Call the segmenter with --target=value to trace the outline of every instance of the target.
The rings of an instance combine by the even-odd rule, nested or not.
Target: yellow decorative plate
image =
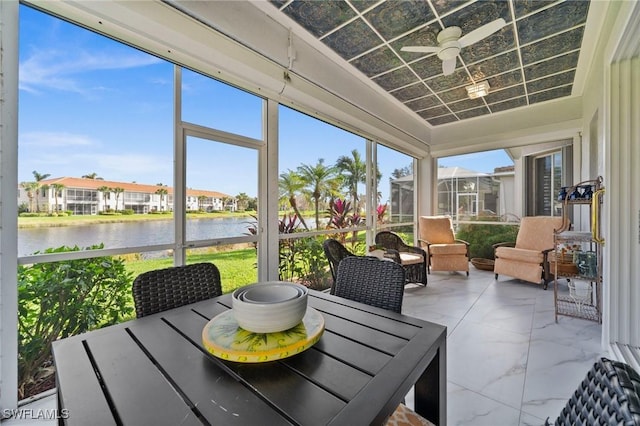
[[[231,361],[247,363],[257,363],[271,361],[286,358],[302,352],[315,344],[320,338],[324,330],[324,317],[316,310],[308,306],[306,312],[301,323],[294,327],[284,331],[272,333],[255,333],[247,331],[240,327],[235,319],[232,310],[225,311],[209,321],[203,329],[202,338],[204,347],[213,355],[219,358]]]

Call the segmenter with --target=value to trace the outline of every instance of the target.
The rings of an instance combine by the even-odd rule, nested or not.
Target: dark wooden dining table
[[[415,384],[415,411],[436,424],[446,424],[446,327],[433,323],[358,303],[321,292],[310,291],[308,304],[322,314],[326,329],[317,343],[303,352],[285,359],[255,364],[226,361],[210,355],[202,344],[202,331],[210,319],[231,308],[230,294],[53,342],[59,409],[68,409],[68,418],[63,421],[71,425],[176,425],[180,424],[241,425],[358,425],[383,424]]]

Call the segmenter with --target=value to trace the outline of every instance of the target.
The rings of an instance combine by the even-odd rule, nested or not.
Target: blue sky
[[[19,182],[33,180],[32,170],[54,176],[77,176],[94,173],[107,180],[173,185],[173,65],[147,54],[21,5],[20,9]],[[260,139],[261,100],[254,96],[186,70],[183,76],[183,120]],[[364,139],[291,110],[281,107],[279,159],[281,172],[306,164],[314,164],[322,157],[327,165],[357,148],[364,159]],[[188,170],[187,181],[188,187],[213,190],[233,195],[244,192],[255,197],[257,186],[257,156],[254,151],[223,145],[188,141],[187,146]],[[494,167],[512,164],[502,150],[442,160],[444,165],[457,165],[477,171],[490,172]],[[386,183],[393,169],[410,165],[410,158],[388,149],[379,152],[379,163]],[[380,186],[386,200],[387,185]]]

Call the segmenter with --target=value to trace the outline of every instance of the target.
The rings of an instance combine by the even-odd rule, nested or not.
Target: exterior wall
[[[499,196],[500,214],[506,216],[506,220],[510,221],[514,219],[513,215],[520,217],[516,213],[515,203],[516,199],[515,192],[515,174],[513,175],[500,175],[500,191]]]
[[[74,214],[97,214],[104,211],[130,209],[141,214],[157,211],[173,211],[173,195],[165,194],[162,199],[160,194],[136,191],[126,191],[119,194],[116,199],[116,194],[112,192],[105,194],[95,189],[66,187],[60,191],[57,201],[60,211],[73,210],[81,205],[85,206],[85,213],[74,211]],[[197,210],[201,208],[207,212],[228,210],[229,211],[237,211],[237,201],[230,196],[225,206],[222,198],[214,197],[206,197],[201,203],[197,196],[189,195],[187,199],[187,210]],[[56,211],[56,202],[54,190],[50,188],[42,195],[42,190],[38,191],[38,196],[33,198],[33,210],[38,205],[41,212],[51,213]],[[30,201],[24,188],[18,187],[17,196],[17,204],[30,206]],[[91,191],[95,195],[82,197],[69,195],[69,191]]]

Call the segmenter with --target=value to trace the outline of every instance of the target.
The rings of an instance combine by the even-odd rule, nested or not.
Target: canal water
[[[83,248],[103,243],[106,248],[118,248],[130,246],[140,246],[172,243],[174,231],[173,220],[155,220],[153,221],[141,221],[56,227],[22,228],[18,230],[18,257],[33,254],[37,251],[43,252],[46,248],[55,248],[63,246],[77,246]],[[195,240],[243,236],[249,234],[248,227],[256,221],[249,217],[237,218],[193,219],[187,220],[187,240]]]

